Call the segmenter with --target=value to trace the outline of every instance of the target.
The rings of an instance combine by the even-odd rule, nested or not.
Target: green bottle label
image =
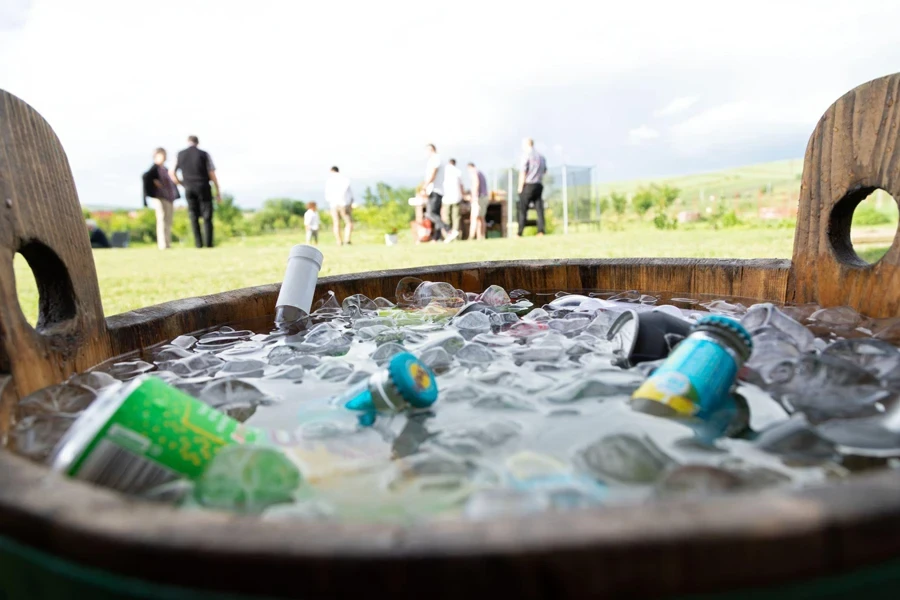
[[[137,492],[171,480],[179,476],[195,479],[200,476],[219,450],[228,445],[256,441],[261,432],[243,426],[235,420],[156,378],[148,377],[124,387],[114,399],[104,398],[95,401],[102,404],[94,415],[85,414],[73,428],[96,426],[98,411],[109,410],[109,401],[118,404],[111,416],[103,422],[92,436],[86,438],[82,432],[73,431],[69,444],[76,446],[60,449],[72,459],[63,469],[71,476],[123,491]]]

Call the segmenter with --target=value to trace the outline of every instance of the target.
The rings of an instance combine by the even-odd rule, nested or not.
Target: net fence
[[[544,190],[542,195],[545,207],[545,214],[551,228],[558,231],[578,230],[587,227],[599,227],[601,220],[601,201],[594,179],[594,171],[592,167],[564,165],[549,167],[543,180]],[[486,175],[491,191],[498,197],[506,200],[509,204],[508,218],[510,223],[516,220],[518,196],[517,187],[519,173],[518,169],[506,168],[491,170]],[[533,212],[529,217],[534,218]]]

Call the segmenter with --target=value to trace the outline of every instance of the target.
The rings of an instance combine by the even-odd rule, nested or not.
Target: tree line
[[[261,235],[288,230],[303,230],[308,201],[291,198],[273,198],[265,200],[259,209],[246,210],[239,207],[233,195],[223,194],[221,204],[217,205],[214,214],[216,237],[220,240],[236,237]],[[362,195],[362,202],[354,204],[353,217],[356,224],[360,229],[389,233],[407,228],[415,216],[414,208],[408,205],[408,198],[415,196],[415,189],[408,187],[394,187],[380,181],[373,187],[366,187]],[[111,212],[83,210],[85,218],[92,218],[108,233],[123,231],[129,232],[132,243],[156,243],[156,222],[154,209],[144,208],[136,211],[125,209],[116,210]],[[172,228],[173,242],[192,243],[188,212],[183,202],[176,202]],[[327,206],[317,203],[323,229],[331,228],[331,215]]]

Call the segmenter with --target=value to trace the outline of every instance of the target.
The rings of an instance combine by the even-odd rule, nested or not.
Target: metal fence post
[[[562,180],[562,191],[563,213],[563,233],[568,234],[568,206],[567,183],[567,168],[565,164],[561,166]]]
[[[508,204],[507,235],[509,238],[513,237],[513,221],[514,206],[513,197],[513,170],[511,167],[508,171],[508,187],[507,200]]]

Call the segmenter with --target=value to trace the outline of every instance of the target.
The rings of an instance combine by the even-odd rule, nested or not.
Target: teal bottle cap
[[[389,377],[394,386],[404,400],[414,408],[424,408],[430,406],[438,399],[438,389],[435,375],[430,368],[420,361],[413,354],[404,352],[396,355],[392,358],[388,366]]]
[[[736,340],[739,344],[736,349],[743,357],[745,361],[748,358],[752,350],[753,346],[752,338],[750,334],[739,321],[722,315],[707,315],[699,318],[695,325],[695,329],[716,329],[730,335],[730,338]]]

